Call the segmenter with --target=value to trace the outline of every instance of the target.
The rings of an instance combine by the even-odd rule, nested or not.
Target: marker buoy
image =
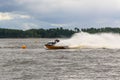
[[[22,45],[21,47],[22,49],[26,49],[28,47],[26,45]]]

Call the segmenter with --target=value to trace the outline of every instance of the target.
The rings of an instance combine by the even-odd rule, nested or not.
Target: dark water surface
[[[120,49],[73,49],[55,50],[47,50],[43,47],[46,42],[52,39],[0,39],[0,80],[120,80]],[[23,44],[27,45],[27,49],[21,49],[22,44]]]

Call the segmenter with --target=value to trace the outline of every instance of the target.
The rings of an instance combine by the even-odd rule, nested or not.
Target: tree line
[[[56,38],[60,37],[61,39],[61,37],[65,38],[66,37],[70,37],[75,33],[83,31],[84,32],[92,33],[92,34],[96,33],[100,33],[104,32],[108,33],[109,32],[116,33],[120,33],[120,28],[112,28],[108,27],[102,28],[86,28],[80,29],[76,27],[77,28],[71,29],[63,29],[61,26],[60,28],[56,28],[44,29],[40,28],[42,29],[31,29],[23,31],[23,30],[12,29],[8,29],[0,28],[0,38]]]
[[[12,29],[8,29],[0,28],[0,38],[52,38],[65,37],[69,37],[76,32],[74,30],[64,29],[61,27],[62,28],[58,28],[44,29],[40,28],[42,29],[31,29],[23,31],[23,30]]]

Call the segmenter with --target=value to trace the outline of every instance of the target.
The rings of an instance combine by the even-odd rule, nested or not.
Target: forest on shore
[[[65,29],[61,27],[60,28],[56,28],[44,29],[43,28],[39,29],[31,29],[27,30],[23,31],[25,30],[14,29],[10,29],[0,28],[0,38],[66,38],[70,37],[75,33],[81,32],[81,31],[90,33],[94,34],[95,33],[103,33],[101,32],[110,33],[108,32],[115,33],[120,33],[120,28],[113,28],[109,27],[101,28],[86,28],[80,29],[76,27],[77,28],[71,29]]]

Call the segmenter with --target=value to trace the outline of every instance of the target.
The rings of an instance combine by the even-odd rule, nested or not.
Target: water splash
[[[119,34],[111,33],[103,33],[91,34],[83,32],[79,32],[81,33],[77,33],[73,35],[70,39],[62,40],[58,43],[55,45],[64,46],[69,46],[69,48],[109,48],[113,49],[117,48],[120,49],[120,35]]]

